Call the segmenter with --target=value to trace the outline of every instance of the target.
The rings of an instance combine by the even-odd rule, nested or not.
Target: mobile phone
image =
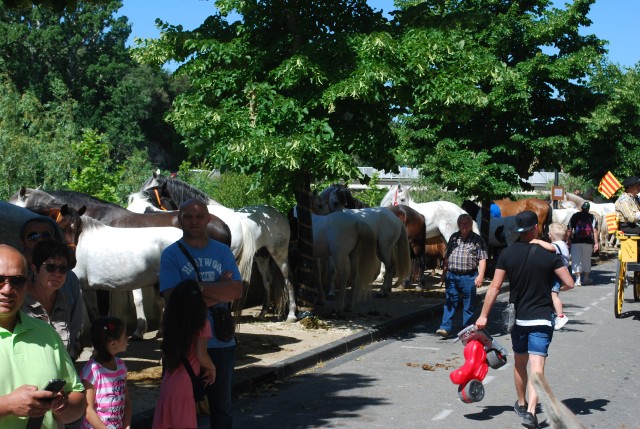
[[[53,393],[57,393],[61,391],[66,383],[66,381],[62,379],[51,379],[48,383],[43,390],[45,390]]]
[[[66,383],[66,381],[61,379],[51,379],[47,384],[43,390],[45,390],[53,393],[57,393],[61,391]],[[42,424],[44,416],[39,417],[30,417],[27,424],[26,429],[41,429]],[[49,401],[53,399],[44,399]]]

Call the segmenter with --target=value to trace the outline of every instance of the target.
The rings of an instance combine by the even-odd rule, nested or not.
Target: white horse
[[[90,217],[82,216],[82,229],[76,249],[77,263],[73,270],[85,290],[133,291],[158,284],[161,253],[166,247],[182,237],[182,230],[172,227],[118,228],[108,226]],[[142,299],[133,299],[136,308],[137,326],[133,336],[140,339],[147,328]],[[97,316],[97,303],[88,303],[89,316]]]
[[[272,259],[283,277],[288,298],[289,306],[286,321],[291,322],[296,321],[295,310],[296,310],[293,286],[290,282],[288,256],[290,233],[288,219],[274,208],[266,205],[261,205],[232,209],[223,206],[196,188],[177,179],[166,177],[155,173],[144,185],[141,190],[157,192],[158,201],[150,201],[147,194],[138,193],[130,196],[129,201],[135,203],[135,207],[126,207],[143,212],[149,209],[158,210],[161,198],[165,198],[174,209],[189,198],[198,198],[208,202],[208,210],[226,223],[231,232],[231,249],[236,259],[243,280],[250,283],[253,261],[255,260],[265,288],[265,298],[259,318],[266,316],[271,298],[273,279],[269,261]],[[140,204],[145,198],[148,205]]]
[[[338,301],[336,310],[341,313],[345,308],[346,287],[350,284],[352,289],[351,303],[346,306],[346,310],[355,310],[357,304],[369,298],[369,286],[377,273],[381,263],[369,253],[376,244],[376,238],[374,232],[367,223],[352,214],[344,212],[336,212],[325,216],[312,214],[313,242],[313,256],[321,261],[321,265],[328,265],[329,275],[329,282],[338,289]]]
[[[398,184],[390,188],[381,201],[381,206],[387,206],[401,204],[407,205],[416,210],[425,217],[425,222],[427,239],[441,236],[448,242],[452,234],[458,231],[457,220],[461,214],[466,214],[468,213],[455,204],[447,201],[436,201],[424,203],[415,203],[410,196],[409,186]],[[476,222],[474,220],[473,227],[473,231],[479,234],[479,230]]]

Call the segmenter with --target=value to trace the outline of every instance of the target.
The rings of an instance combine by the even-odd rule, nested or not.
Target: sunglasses
[[[66,265],[57,265],[50,263],[45,263],[40,266],[43,266],[48,273],[54,273],[57,269],[60,274],[66,274],[68,271],[68,266]]]
[[[21,287],[25,285],[27,281],[27,278],[23,276],[15,275],[17,276],[12,276],[0,275],[0,284],[3,284],[8,283],[10,286],[15,287]]]
[[[32,233],[27,234],[27,240],[31,241],[35,241],[41,239],[49,239],[53,238],[52,234],[49,232],[39,232],[41,233],[36,232],[32,232]]]

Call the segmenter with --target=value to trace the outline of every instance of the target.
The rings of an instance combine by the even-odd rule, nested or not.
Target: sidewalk
[[[234,397],[247,393],[262,385],[282,379],[326,361],[382,339],[396,332],[430,318],[441,316],[444,297],[444,288],[438,285],[429,287],[426,293],[420,293],[409,290],[394,292],[390,298],[374,300],[370,303],[371,308],[384,307],[384,313],[373,310],[366,314],[379,315],[382,321],[369,326],[356,326],[357,332],[316,348],[292,355],[283,360],[266,364],[260,360],[243,365],[240,358],[234,374]],[[149,378],[154,380],[153,384],[142,381],[129,382],[129,388],[134,406],[132,429],[142,429],[151,428],[154,409],[159,390],[156,373]],[[478,305],[482,303],[488,287],[488,280],[477,291]],[[508,290],[508,285],[503,286],[502,292]],[[147,360],[150,358],[142,356],[138,359]],[[199,419],[209,420],[205,415]],[[157,357],[161,353],[157,349]]]

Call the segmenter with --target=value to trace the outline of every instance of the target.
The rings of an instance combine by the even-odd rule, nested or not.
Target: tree
[[[578,119],[594,109],[598,101],[586,85],[588,74],[601,61],[604,43],[592,35],[581,36],[577,28],[591,24],[586,16],[594,0],[576,0],[564,10],[552,8],[549,0],[463,0],[453,1],[427,0],[422,2],[400,1],[394,27],[398,29],[394,58],[399,78],[392,83],[401,110],[398,119],[403,152],[411,165],[419,167],[424,176],[466,197],[496,198],[526,186],[523,180],[538,168],[560,168],[570,161],[572,140],[581,126]]]
[[[625,70],[613,64],[603,63],[594,74],[589,83],[589,88],[601,101],[596,109],[581,118],[582,128],[577,135],[574,155],[567,169],[575,175],[587,177],[597,184],[607,171],[611,171],[621,182],[626,176],[637,175],[640,167],[640,64]]]
[[[190,78],[191,88],[176,98],[168,117],[182,136],[194,160],[210,160],[215,166],[251,175],[270,193],[296,194],[299,207],[300,223],[309,227],[305,232],[310,239],[311,218],[308,211],[310,182],[318,178],[358,177],[357,162],[393,165],[391,151],[395,144],[390,128],[391,118],[388,110],[387,89],[381,77],[369,76],[360,66],[363,50],[367,34],[385,29],[388,25],[380,13],[374,13],[364,0],[329,0],[314,2],[297,0],[256,2],[223,0],[215,2],[221,13],[209,17],[194,32],[186,32],[181,27],[159,22],[162,32],[160,39],[144,42],[137,57],[146,62],[163,62],[169,59],[184,63],[175,73]],[[242,21],[230,23],[223,18],[231,10],[242,15]],[[307,290],[312,282],[303,279],[301,289]],[[309,304],[314,300],[311,295],[304,303]]]

